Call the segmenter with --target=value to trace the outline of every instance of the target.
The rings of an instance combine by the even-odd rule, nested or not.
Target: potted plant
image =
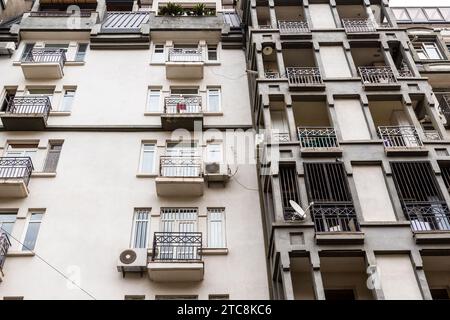
[[[159,12],[160,15],[171,16],[178,16],[182,15],[183,11],[183,9],[181,6],[181,5],[168,2],[166,6],[161,8]]]
[[[198,16],[203,16],[205,13],[205,8],[206,10],[205,4],[201,3],[199,3],[195,5],[192,10],[193,15]]]

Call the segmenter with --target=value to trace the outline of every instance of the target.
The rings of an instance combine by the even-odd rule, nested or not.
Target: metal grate
[[[389,66],[381,66],[379,67],[359,67],[359,73],[361,77],[363,84],[397,84],[397,79],[396,79],[392,70]]]
[[[281,34],[290,33],[309,33],[310,31],[309,24],[305,21],[278,21],[278,26]]]
[[[102,25],[102,32],[140,32],[141,26],[149,21],[149,12],[108,12],[105,20]]]
[[[285,220],[291,220],[295,218],[294,211],[289,202],[291,200],[300,203],[299,190],[297,178],[297,172],[295,164],[281,164],[279,170],[280,187],[283,207],[283,212]]]
[[[344,18],[343,20],[342,18],[342,23],[346,32],[349,33],[360,33],[375,32],[377,31],[373,23],[370,19],[366,18]]]

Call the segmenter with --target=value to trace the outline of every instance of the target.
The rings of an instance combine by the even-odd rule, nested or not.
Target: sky
[[[430,6],[450,6],[450,0],[400,0],[389,0],[390,6],[419,6],[423,7]]]

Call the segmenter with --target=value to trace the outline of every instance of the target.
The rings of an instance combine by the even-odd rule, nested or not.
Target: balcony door
[[[161,210],[161,231],[168,234],[170,241],[166,243],[161,244],[159,255],[161,260],[194,260],[199,258],[199,253],[196,246],[192,242],[190,238],[192,234],[197,231],[198,208],[166,208]]]

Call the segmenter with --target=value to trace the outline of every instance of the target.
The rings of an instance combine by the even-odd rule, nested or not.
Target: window
[[[432,42],[424,42],[420,43],[416,43],[414,44],[414,48],[416,51],[420,59],[425,60],[440,60],[444,58],[441,52],[436,43]]]
[[[165,56],[164,45],[162,44],[155,44],[153,53],[152,62],[157,63],[161,63],[165,62]]]
[[[65,112],[71,111],[75,94],[76,89],[65,89],[61,107],[60,110],[61,111],[67,111]]]
[[[22,54],[21,59],[23,59],[31,52],[34,47],[35,43],[27,43],[27,45],[26,43],[23,51]]]
[[[197,222],[198,210],[195,208],[162,208],[161,211],[160,222],[161,220],[161,232],[196,232],[197,228]]]
[[[45,89],[37,88],[27,88],[27,96],[44,97],[48,97],[50,101],[51,102],[52,102],[54,91],[54,89],[52,88],[43,88]]]
[[[85,60],[86,53],[88,45],[89,44],[84,44],[80,43],[79,45],[78,43],[78,47],[75,58],[75,61],[77,61],[81,62]]]
[[[405,8],[393,8],[392,10],[394,14],[394,15],[398,22],[407,22],[411,21],[411,20]]]
[[[279,176],[281,196],[282,196],[283,212],[285,220],[293,220],[297,218],[294,210],[290,204],[290,200],[300,203],[299,189],[298,184],[298,176],[296,167],[295,163],[280,163],[279,170]]]
[[[43,172],[52,172],[50,173],[56,172],[56,170],[60,155],[62,147],[62,142],[50,142],[47,155],[44,166]]]
[[[216,45],[208,45],[208,60],[211,61],[216,61],[218,60],[217,47]]]
[[[38,144],[10,144],[6,152],[5,156],[8,157],[29,157],[33,160],[34,157],[37,151]]]
[[[208,89],[207,92],[207,103],[208,111],[211,112],[220,112],[221,108],[220,89],[216,88],[217,89]]]
[[[12,98],[13,100],[14,98],[16,93],[16,89],[7,89],[6,88],[5,93],[2,103],[1,101],[1,106],[0,111],[6,111],[8,107],[8,105]]]
[[[154,173],[155,171],[156,144],[152,143],[144,143],[142,146],[141,156],[140,163],[140,172],[143,173]]]
[[[50,49],[58,49],[66,53],[67,53],[69,45],[70,44],[45,44],[45,48]]]
[[[0,233],[3,231],[7,233],[8,235],[12,233],[12,231],[14,224],[16,220],[16,213],[0,213]]]
[[[225,239],[225,214],[224,209],[220,208],[208,208],[208,248],[226,248]]]
[[[133,223],[132,238],[132,242],[131,246],[134,248],[148,248],[148,237],[150,232],[149,228],[150,228],[150,209],[135,209]]]
[[[148,93],[147,106],[147,111],[150,112],[160,112],[161,110],[161,102],[160,104],[161,90],[159,89],[149,89]]]
[[[206,161],[210,163],[214,162],[217,163],[221,163],[223,162],[222,145],[218,143],[211,143],[207,145],[207,150],[206,148],[207,154]]]
[[[41,223],[41,221],[43,217],[43,213],[38,212],[40,213],[31,213],[31,214],[24,240],[22,248],[22,251],[29,251],[34,250],[36,243]]]

